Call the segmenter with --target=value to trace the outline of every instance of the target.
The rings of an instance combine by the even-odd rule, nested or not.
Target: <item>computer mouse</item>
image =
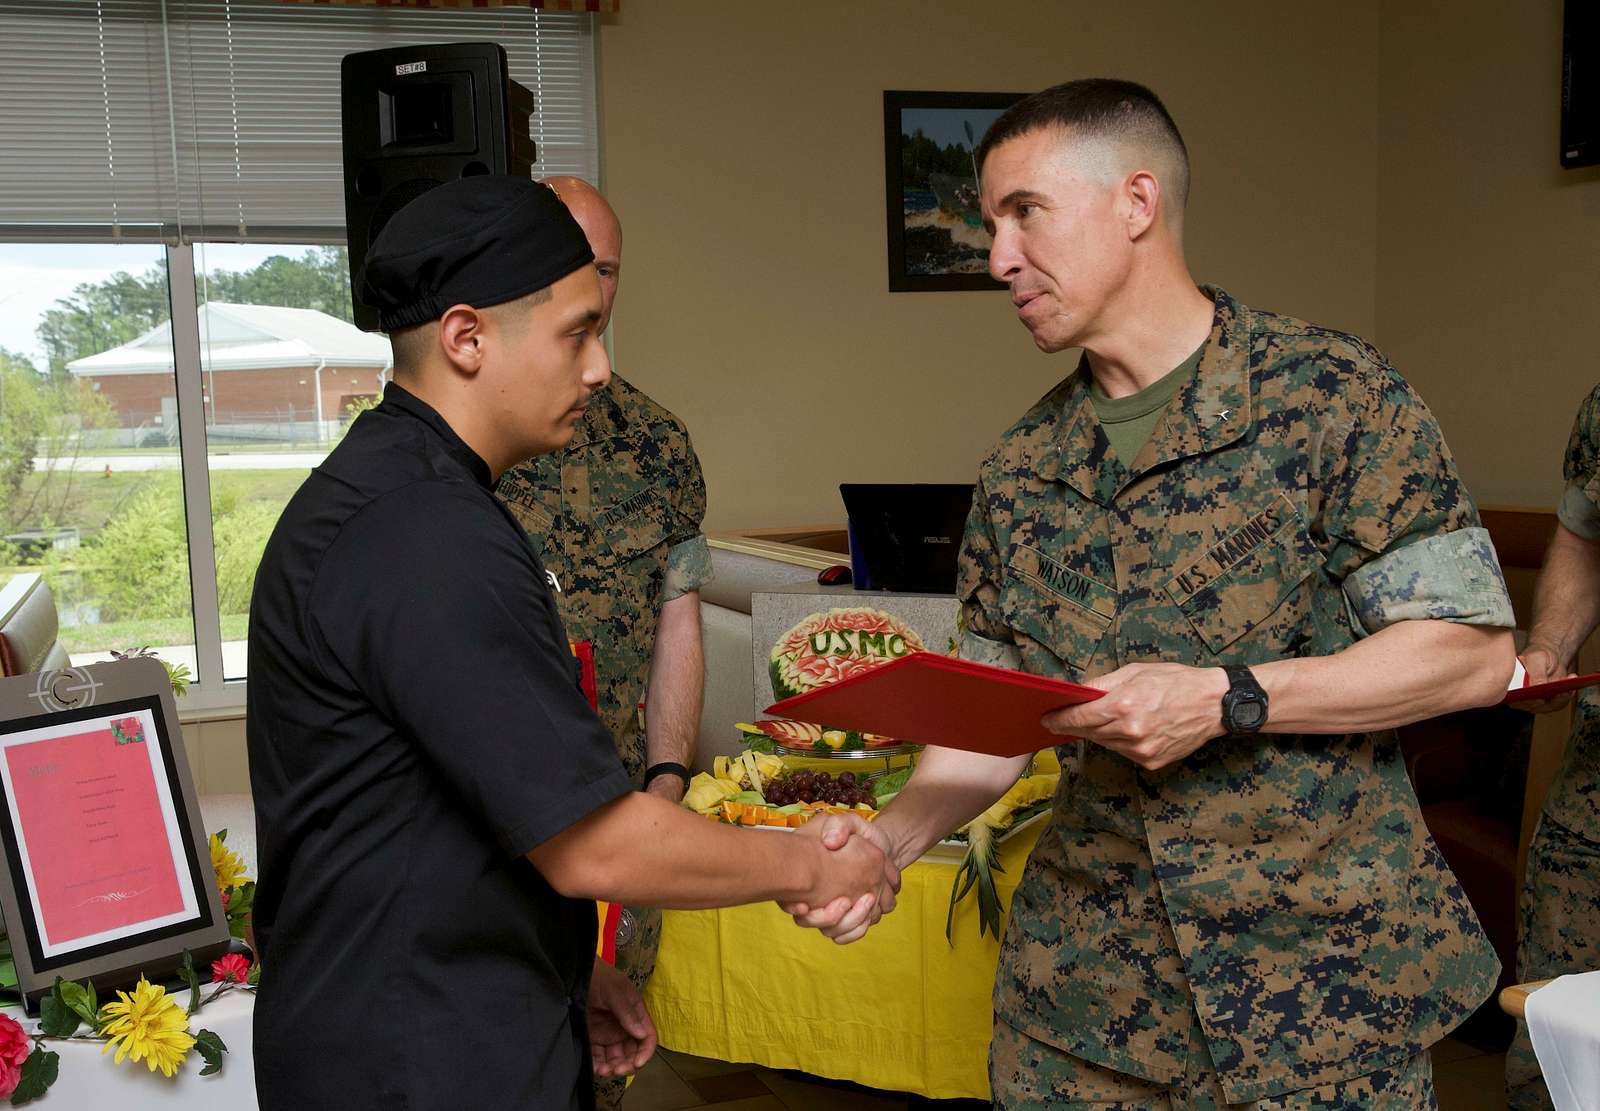
[[[817,577],[818,584],[827,586],[851,584],[852,578],[851,567],[843,565],[834,565],[821,570]]]

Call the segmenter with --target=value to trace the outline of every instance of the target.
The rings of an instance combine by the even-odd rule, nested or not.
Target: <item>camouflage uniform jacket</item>
[[[1579,691],[1574,714],[1574,728],[1561,767],[1546,798],[1543,812],[1589,842],[1600,843],[1600,692],[1592,687]],[[1587,396],[1576,418],[1564,461],[1565,492],[1557,513],[1562,524],[1577,535],[1593,541],[1600,537],[1600,385]]]
[[[707,500],[700,466],[685,426],[672,413],[616,375],[607,389],[595,393],[567,449],[521,463],[502,475],[495,490],[521,524],[557,588],[557,607],[571,640],[593,642],[599,709],[635,787],[643,783],[647,746],[635,713],[647,680],[659,613],[664,602],[698,589],[711,578],[709,552],[701,527]]]
[[[1213,331],[1193,381],[1174,399],[1131,468],[1115,457],[1093,411],[1086,363],[1012,426],[983,464],[962,554],[963,656],[1078,681],[1142,660],[1209,666],[1331,654],[1396,621],[1423,617],[1510,627],[1511,608],[1493,550],[1430,412],[1376,350],[1350,336],[1238,305],[1220,290],[1206,290],[1216,303]],[[1243,1102],[1363,1074],[1438,1040],[1490,993],[1498,963],[1469,905],[1425,829],[1392,734],[1218,737],[1181,762],[1151,773],[1092,743],[1066,747],[1052,826],[1038,843],[1014,899],[995,990],[995,1012],[1019,1030],[1071,1054],[1152,1081],[1170,1083],[1184,1072],[1191,1006],[1197,1014],[1228,1101]]]

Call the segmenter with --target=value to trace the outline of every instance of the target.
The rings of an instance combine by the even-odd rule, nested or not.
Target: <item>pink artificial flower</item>
[[[251,963],[248,958],[240,954],[230,953],[212,962],[213,983],[232,982],[245,984]]]
[[[32,1052],[33,1044],[19,1023],[9,1016],[0,1014],[0,1061],[19,1067]]]
[[[20,1024],[7,1015],[0,1015],[0,1099],[8,1098],[15,1090],[20,1080],[20,1068],[34,1048],[31,1040],[26,1034]]]
[[[230,891],[221,891],[221,904],[225,913],[228,911]]]

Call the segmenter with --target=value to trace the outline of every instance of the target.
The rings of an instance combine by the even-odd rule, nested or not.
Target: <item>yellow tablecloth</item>
[[[975,891],[962,901],[956,915],[953,948],[943,935],[950,891],[959,862],[924,859],[905,871],[897,908],[856,944],[840,947],[812,931],[800,929],[772,903],[720,910],[665,913],[658,964],[645,994],[663,1045],[671,1050],[733,1062],[750,1062],[937,1098],[990,1098],[986,1064],[992,1024],[991,992],[1000,948],[996,939],[979,934]],[[1049,818],[1016,833],[1000,846],[997,891],[1007,911],[1028,855]],[[782,836],[752,830],[750,836]]]

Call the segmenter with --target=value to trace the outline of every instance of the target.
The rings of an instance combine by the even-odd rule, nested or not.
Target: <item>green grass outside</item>
[[[186,617],[175,618],[120,621],[85,626],[63,627],[59,630],[59,640],[69,653],[104,651],[122,651],[145,646],[161,646],[194,644],[193,623]],[[222,639],[226,641],[244,640],[247,634],[248,614],[222,615],[221,621]]]
[[[166,472],[117,472],[114,467],[110,476],[100,472],[77,473],[70,476],[58,474],[49,478],[58,490],[65,485],[68,491],[62,510],[51,523],[54,527],[77,527],[85,540],[102,528],[109,519],[147,484],[159,481]],[[265,469],[212,472],[209,478],[214,502],[232,494],[242,503],[261,500],[282,506],[305,479],[309,471]],[[36,474],[27,479],[17,500],[18,506],[26,506],[46,478]],[[42,522],[18,521],[12,525],[19,530],[37,526]]]
[[[231,443],[221,442],[208,446],[208,453],[212,455],[301,453],[331,450],[335,442],[327,440],[319,442],[308,437],[305,441],[276,442],[259,444],[247,442]],[[85,457],[144,457],[175,456],[179,453],[176,447],[138,447],[118,446],[96,447],[84,446],[79,453]]]

